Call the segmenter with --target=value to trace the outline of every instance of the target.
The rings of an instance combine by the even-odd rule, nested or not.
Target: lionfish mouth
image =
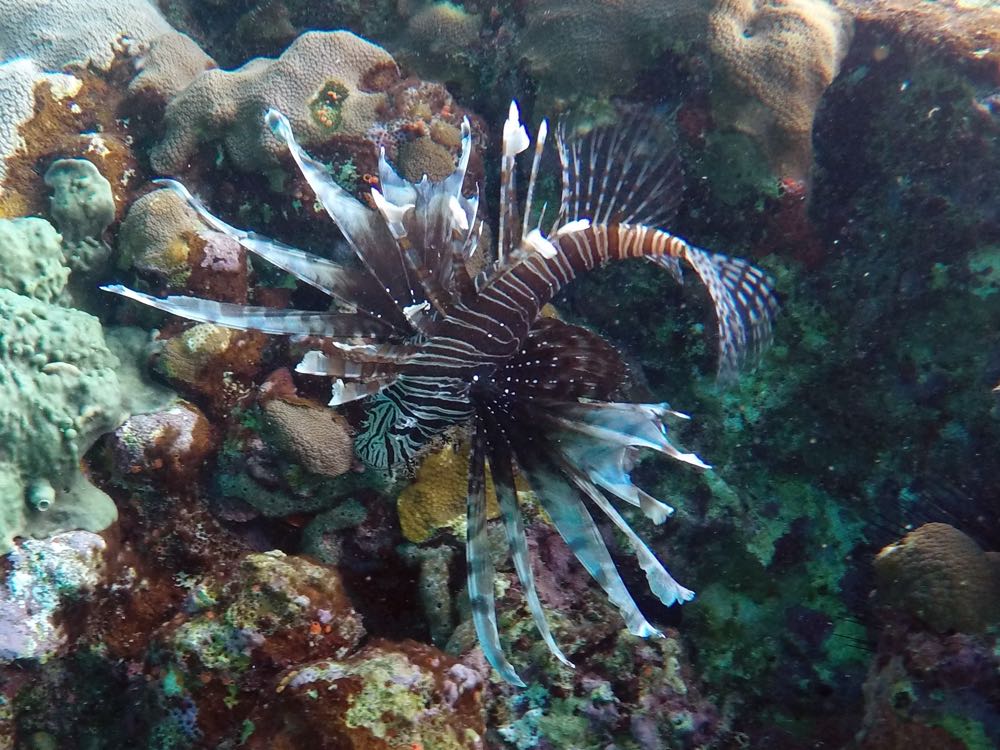
[[[619,575],[588,508],[597,507],[626,537],[653,593],[667,606],[693,599],[694,593],[676,582],[610,501],[612,497],[634,506],[660,524],[673,510],[632,483],[629,472],[641,447],[705,469],[698,456],[676,449],[667,438],[667,420],[684,417],[663,404],[620,403],[612,400],[627,371],[617,351],[594,332],[540,315],[544,305],[576,276],[610,261],[631,258],[652,259],[680,280],[682,264],[690,266],[709,292],[717,315],[720,377],[727,378],[769,341],[776,302],[766,275],[747,262],[699,249],[660,228],[671,222],[681,194],[681,174],[672,152],[649,148],[647,117],[633,114],[618,128],[599,128],[579,137],[560,127],[556,138],[562,173],[561,206],[548,232],[528,224],[548,127],[544,120],[537,131],[521,221],[515,186],[515,159],[532,145],[514,102],[503,128],[497,258],[474,278],[467,269],[482,237],[477,197],[462,192],[473,141],[468,120],[463,123],[461,154],[454,172],[439,183],[401,179],[381,153],[372,210],[336,184],[325,169],[297,144],[286,116],[270,109],[264,119],[276,137],[284,141],[307,181],[358,257],[354,267],[335,263],[222,222],[175,180],[156,181],[182,195],[209,226],[236,239],[244,248],[330,296],[336,303],[328,313],[244,306],[184,296],[157,298],[116,285],[102,288],[186,319],[274,334],[322,337],[330,346],[305,354],[297,371],[334,378],[331,406],[366,398],[366,418],[356,442],[357,454],[371,467],[386,469],[414,460],[430,439],[457,424],[470,425],[467,548],[468,586],[475,628],[487,660],[507,682],[524,685],[501,648],[495,613],[492,564],[486,538],[485,469],[490,468],[512,558],[533,620],[552,654],[571,667],[552,635],[536,590],[514,483],[515,472],[526,478],[558,532],[620,612],[630,632],[643,637],[661,635],[640,612]]]

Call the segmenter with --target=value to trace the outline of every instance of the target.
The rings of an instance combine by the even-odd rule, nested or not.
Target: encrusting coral
[[[823,0],[720,0],[709,15],[709,46],[721,61],[734,94],[717,97],[716,115],[729,125],[757,139],[778,175],[800,181],[806,178],[812,163],[811,137],[814,118],[822,94],[837,75],[851,39],[852,27],[849,17]]]
[[[909,533],[901,540],[884,548],[875,559],[874,564],[879,596],[885,602],[902,608],[939,632],[954,630],[965,632],[977,632],[996,622],[1000,614],[1000,566],[985,553],[973,539],[954,527],[941,523],[928,523]]]
[[[424,542],[440,529],[448,528],[457,534],[463,534],[466,521],[466,505],[469,446],[468,440],[456,438],[424,457],[413,481],[399,494],[397,506],[401,528],[405,537],[413,542]],[[488,501],[487,516],[494,519],[500,515],[492,483],[488,478],[486,491]]]
[[[117,373],[118,359],[107,349],[99,321],[86,313],[46,303],[0,288],[0,553],[9,550],[14,535],[44,536],[65,529],[103,530],[116,519],[116,508],[109,497],[86,480],[78,467],[81,457],[102,434],[115,428],[125,417]]]

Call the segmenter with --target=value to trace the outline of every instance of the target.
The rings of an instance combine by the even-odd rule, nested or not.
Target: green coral
[[[0,288],[0,551],[8,552],[14,535],[44,536],[66,529],[103,530],[115,520],[117,513],[111,498],[88,482],[79,471],[79,460],[101,435],[115,428],[125,417],[117,374],[118,360],[106,347],[100,322],[86,313],[45,303]]]
[[[115,218],[115,203],[110,183],[100,173],[93,163],[85,159],[60,159],[53,163],[45,174],[45,183],[54,190],[51,200],[51,213],[64,239],[66,262],[74,271],[90,272],[100,267],[110,255],[110,249],[102,240],[103,233]]]
[[[63,262],[61,238],[52,225],[43,219],[31,217],[9,220],[0,218],[0,288],[5,288],[17,293],[46,302],[55,302],[64,288],[70,272]]]

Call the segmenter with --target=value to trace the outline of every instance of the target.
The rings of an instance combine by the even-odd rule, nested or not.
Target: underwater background
[[[230,748],[656,750],[707,748],[988,749],[1000,746],[1000,364],[1000,7],[990,0],[367,0],[0,0],[0,709],[0,748]],[[636,483],[677,510],[661,525],[626,507],[627,521],[696,598],[667,608],[651,593],[620,529],[595,517],[628,590],[663,638],[636,637],[561,539],[534,486],[515,478],[526,543],[553,637],[575,668],[559,663],[536,631],[486,477],[499,640],[526,687],[501,680],[478,644],[465,577],[470,438],[459,429],[441,435],[405,471],[381,471],[359,460],[353,439],[366,423],[364,400],[329,408],[330,380],[295,371],[308,342],[169,316],[100,291],[106,284],[243,305],[324,310],[329,300],[206,222],[158,177],[177,178],[225,222],[340,261],[350,250],[262,116],[271,107],[287,115],[297,138],[343,190],[363,201],[380,185],[379,147],[404,181],[446,179],[462,151],[464,117],[472,133],[465,194],[479,193],[481,269],[497,258],[504,123],[513,99],[530,133],[542,119],[611,130],[639,110],[665,129],[660,147],[683,167],[683,192],[668,231],[698,247],[748,261],[768,274],[779,302],[770,343],[735,379],[718,379],[713,299],[698,282],[637,258],[595,269],[566,286],[542,314],[601,335],[628,365],[628,402],[666,403],[692,418],[670,426],[671,441],[712,467],[696,471],[649,452],[631,471]],[[552,220],[560,201],[559,162],[550,155],[534,189]]]

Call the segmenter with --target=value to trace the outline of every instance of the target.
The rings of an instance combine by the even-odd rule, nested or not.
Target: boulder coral
[[[806,180],[812,163],[811,133],[816,111],[823,93],[837,75],[851,40],[852,26],[849,17],[824,0],[718,0],[709,16],[709,44],[726,74],[725,93],[716,96],[715,115],[721,124],[749,134],[757,140],[777,173],[783,178]]]
[[[80,459],[101,435],[115,428],[125,417],[117,374],[118,360],[106,347],[99,320],[83,312],[53,305],[0,288],[0,553],[9,551],[14,536],[43,536],[67,529],[104,530],[118,516],[112,499],[87,481],[79,468]]]
[[[106,71],[119,53],[139,49],[170,29],[154,3],[147,0],[0,0],[0,61],[21,57],[32,59],[42,68],[56,71],[71,65],[83,67],[90,65]]]
[[[300,399],[293,400],[273,399],[264,404],[263,411],[268,425],[275,434],[281,447],[289,451],[305,469],[317,475],[334,478],[350,470],[354,462],[353,439],[350,427],[346,419],[332,409]]]
[[[303,33],[278,59],[256,58],[234,71],[210,70],[200,75],[166,107],[164,137],[151,151],[152,166],[164,175],[184,172],[201,144],[221,140],[229,157],[238,169],[252,173],[276,164],[284,149],[266,127],[261,114],[271,106],[285,113],[304,146],[320,144],[332,137],[363,139],[377,118],[376,113],[385,100],[383,89],[399,78],[395,62],[387,51],[347,31]]]
[[[245,251],[234,241],[221,233],[209,231],[186,202],[172,190],[156,190],[133,202],[118,234],[119,267],[132,269],[154,286],[229,302],[247,302],[248,266]]]
[[[901,540],[884,548],[875,559],[874,566],[879,596],[885,603],[901,608],[939,632],[954,630],[965,632],[977,632],[996,622],[1000,614],[1000,566],[983,551],[974,540],[956,528],[944,523],[928,523],[909,533]]]

